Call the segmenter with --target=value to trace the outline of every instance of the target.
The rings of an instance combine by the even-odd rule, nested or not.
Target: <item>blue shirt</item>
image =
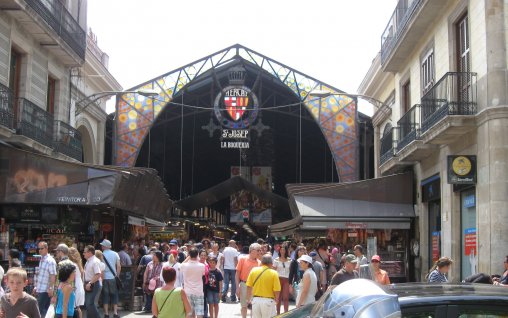
[[[113,279],[117,273],[116,272],[116,266],[117,262],[120,262],[120,258],[118,254],[118,253],[108,249],[103,251],[103,254],[105,261],[106,259],[113,270],[113,274],[107,265],[106,265],[104,273],[104,280]],[[106,261],[103,262],[106,264]]]

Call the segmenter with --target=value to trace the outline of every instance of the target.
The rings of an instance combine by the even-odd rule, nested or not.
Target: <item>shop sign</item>
[[[20,222],[39,222],[41,221],[40,216],[40,210],[31,207],[27,207],[27,208],[21,210],[20,213]]]
[[[455,155],[453,156],[448,156],[448,184],[476,184],[476,156],[462,155]]]
[[[474,194],[464,197],[463,202],[463,204],[464,208],[468,208],[475,207],[476,203],[475,202],[475,195]]]
[[[464,242],[465,246],[464,247],[464,251],[465,255],[470,255],[472,254],[476,256],[477,252],[476,249],[477,243],[476,228],[469,228],[464,230]]]
[[[432,232],[432,258],[433,262],[436,262],[440,257],[440,232],[438,231],[434,232]]]
[[[258,115],[258,109],[259,105],[257,96],[247,87],[243,85],[245,80],[246,72],[243,68],[233,67],[229,73],[229,77],[230,85],[224,88],[216,97],[214,103],[214,114],[219,123],[223,128],[220,140],[221,149],[247,149],[250,147],[249,138],[249,128],[255,121]]]
[[[104,223],[106,224],[102,224],[101,227],[102,232],[112,232],[113,228],[112,224],[108,223]]]
[[[367,228],[367,224],[365,223],[357,223],[349,222],[345,224],[347,229],[365,229]]]
[[[140,218],[129,216],[128,217],[128,224],[139,226],[145,226],[145,220]]]
[[[45,234],[65,234],[66,232],[66,228],[64,227],[60,228],[47,228],[44,230]]]
[[[358,236],[358,232],[356,231],[350,231],[352,230],[348,231],[348,237],[351,238],[357,238]]]

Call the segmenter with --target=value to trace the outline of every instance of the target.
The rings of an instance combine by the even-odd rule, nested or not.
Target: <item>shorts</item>
[[[213,291],[208,290],[206,295],[207,299],[207,303],[210,304],[219,304],[219,292]]]
[[[102,298],[103,304],[110,304],[114,305],[118,304],[119,300],[118,292],[115,279],[105,279],[104,281],[103,279]]]
[[[247,287],[246,283],[242,281],[241,283],[240,281],[240,303],[242,308],[247,307]]]
[[[187,297],[190,304],[196,316],[203,316],[204,314],[204,296],[202,296],[187,294]]]

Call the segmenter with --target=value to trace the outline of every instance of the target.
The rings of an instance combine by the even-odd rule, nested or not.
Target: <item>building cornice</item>
[[[476,116],[476,126],[480,126],[491,120],[498,119],[507,119],[508,117],[508,105],[502,105],[504,106],[488,107],[480,111]]]

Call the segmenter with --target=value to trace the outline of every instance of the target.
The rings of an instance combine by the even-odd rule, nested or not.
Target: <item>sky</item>
[[[359,86],[375,57],[380,50],[381,36],[395,8],[397,0],[258,0],[254,1],[226,0],[88,0],[88,27],[97,35],[98,45],[109,57],[109,70],[125,90],[237,43],[249,48],[348,93],[356,93]],[[372,109],[367,102],[360,101],[360,111],[372,115]],[[108,108],[114,108],[114,102],[110,100]]]

